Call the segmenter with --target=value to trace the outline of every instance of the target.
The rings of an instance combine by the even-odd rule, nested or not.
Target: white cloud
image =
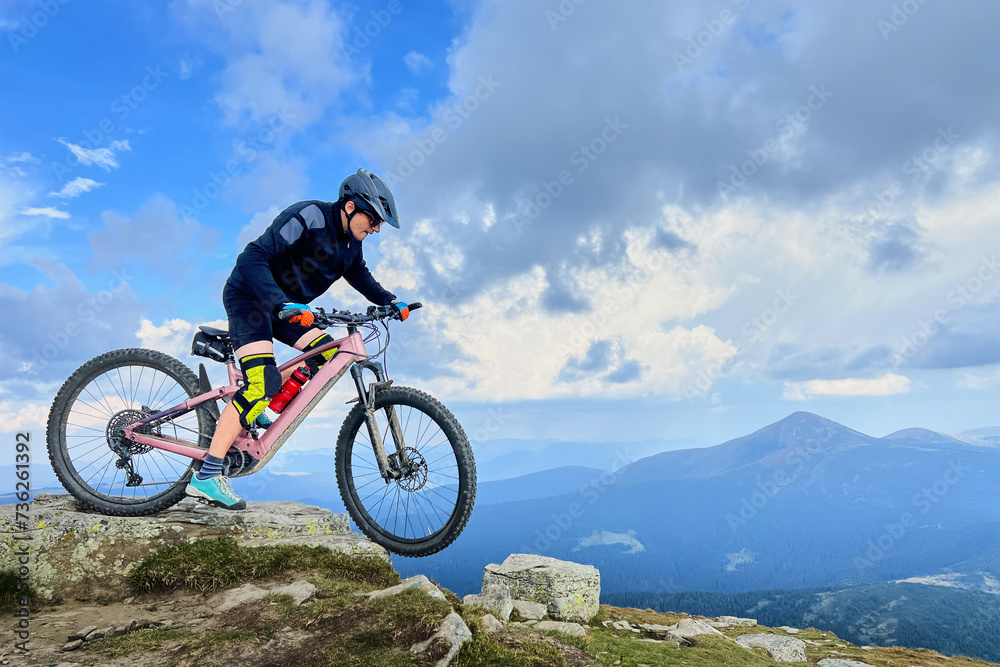
[[[142,262],[145,270],[159,272],[175,280],[193,280],[198,277],[195,267],[202,254],[214,251],[220,234],[216,229],[200,225],[197,220],[181,216],[174,201],[158,193],[149,197],[134,214],[127,216],[114,211],[104,211],[101,215],[103,226],[91,232],[88,237],[93,253],[87,268],[95,270],[117,266],[127,257],[138,257]]]
[[[50,192],[49,195],[53,197],[68,198],[77,197],[83,193],[102,187],[105,183],[100,183],[88,178],[78,177],[71,181],[67,182],[59,192]]]
[[[76,156],[80,163],[86,166],[98,166],[108,171],[119,166],[116,155],[120,151],[131,151],[128,140],[113,141],[105,148],[88,149],[59,138],[58,142],[63,144]]]
[[[262,1],[230,7],[223,16],[218,13],[219,3],[212,0],[177,0],[171,5],[176,18],[223,56],[226,64],[221,74],[222,86],[215,97],[231,125],[248,118],[254,122],[266,122],[278,114],[290,115],[290,124],[300,128],[319,120],[337,96],[355,77],[355,70],[348,66],[342,49],[344,25],[340,17],[327,2],[319,0]],[[205,27],[221,26],[218,31]]]
[[[178,359],[182,360],[190,356],[191,342],[198,327],[202,325],[224,329],[228,329],[228,321],[224,319],[207,322],[200,322],[196,324],[180,318],[167,319],[161,326],[154,325],[152,321],[142,318],[139,330],[135,332],[141,343],[141,347],[159,351]]]
[[[418,75],[430,69],[433,65],[432,61],[425,55],[411,49],[404,57],[404,63],[411,72]]]
[[[909,393],[910,389],[910,380],[906,377],[890,372],[878,378],[868,379],[813,380],[801,382],[785,382],[783,398],[787,400],[806,400],[822,396],[885,396]]]
[[[39,433],[44,432],[49,410],[47,405],[37,405],[32,403],[20,408],[15,408],[11,401],[1,401],[0,406],[0,432],[5,433],[32,431]]]
[[[1000,390],[1000,364],[995,366],[972,370],[964,372],[959,378],[956,385],[959,388],[983,391],[995,391]]]
[[[51,218],[64,219],[70,218],[70,213],[51,207],[29,207],[21,211],[22,215],[35,216],[43,216]]]

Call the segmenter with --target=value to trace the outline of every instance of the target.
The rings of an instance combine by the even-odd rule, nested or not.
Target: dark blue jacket
[[[344,230],[340,217],[341,206],[336,203],[311,200],[299,202],[282,211],[260,237],[249,243],[239,256],[228,283],[256,297],[272,312],[280,304],[290,302],[307,304],[322,294],[341,276],[371,302],[380,305],[392,303],[396,297],[385,289],[373,278],[362,257],[362,244]]]

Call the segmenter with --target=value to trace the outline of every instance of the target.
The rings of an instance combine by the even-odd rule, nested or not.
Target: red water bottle
[[[310,377],[310,373],[308,367],[299,367],[294,371],[284,383],[279,393],[269,401],[268,407],[276,413],[281,413],[288,403],[301,389],[301,388]]]

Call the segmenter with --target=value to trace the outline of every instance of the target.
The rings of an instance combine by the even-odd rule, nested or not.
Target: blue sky
[[[365,165],[392,182],[403,224],[366,241],[365,256],[377,279],[401,298],[428,306],[401,326],[390,367],[398,382],[427,389],[453,407],[472,436],[603,440],[689,437],[711,445],[752,431],[797,410],[809,410],[876,436],[914,425],[953,433],[997,423],[1000,401],[1000,235],[998,18],[995,1],[914,4],[906,14],[893,2],[797,4],[784,0],[717,0],[660,7],[639,3],[607,13],[600,3],[497,1],[329,3],[316,0],[178,0],[168,3],[6,2],[0,13],[0,204],[2,339],[0,358],[0,429],[44,431],[45,413],[61,382],[83,362],[111,348],[156,348],[196,365],[187,352],[197,324],[225,324],[220,292],[239,252],[285,207],[301,199],[334,199],[342,177]],[[327,446],[344,410],[333,400],[288,446]],[[363,308],[364,299],[337,284],[316,305]],[[49,344],[59,347],[51,358],[36,356]]]

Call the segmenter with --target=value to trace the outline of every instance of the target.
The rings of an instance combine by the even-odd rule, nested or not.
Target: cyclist
[[[223,291],[223,302],[228,316],[231,341],[246,382],[222,411],[209,450],[201,468],[186,487],[186,494],[226,509],[243,510],[247,504],[234,493],[222,467],[223,458],[241,430],[255,423],[263,428],[270,424],[262,412],[294,369],[279,373],[273,352],[272,338],[304,351],[334,340],[313,325],[314,317],[308,305],[341,277],[370,301],[378,305],[393,305],[405,320],[408,305],[399,301],[373,278],[362,257],[362,242],[368,235],[379,232],[383,222],[399,228],[395,199],[384,182],[364,167],[342,181],[337,202],[301,201],[282,211],[260,237],[249,243],[239,257]],[[307,361],[313,375],[335,352],[335,348]]]

